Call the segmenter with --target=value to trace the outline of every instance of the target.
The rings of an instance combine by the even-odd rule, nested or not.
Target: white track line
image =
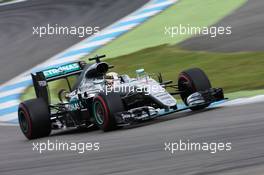
[[[60,58],[54,59],[53,61],[64,59],[70,60],[71,58],[73,60],[80,59],[80,58],[85,56],[87,54],[85,53],[81,53],[77,54],[69,56],[64,56]]]
[[[115,38],[113,37],[109,38],[108,38],[101,40],[87,43],[87,44],[80,45],[73,48],[72,51],[76,50],[89,48],[92,47],[99,46],[103,45],[107,43],[113,39]]]
[[[9,113],[11,114],[4,115],[0,117],[0,122],[6,122],[12,120],[17,119],[17,112],[13,112],[15,113]]]
[[[161,2],[161,3],[149,5],[149,6],[141,10],[146,10],[158,7],[160,7],[172,4],[177,1],[179,0],[170,0],[172,1]]]
[[[0,110],[3,109],[16,106],[20,103],[19,100],[11,100],[13,101],[4,102],[6,103],[1,103],[0,108]]]
[[[233,100],[228,101],[222,104],[216,105],[219,106],[232,106],[245,105],[249,104],[256,103],[264,102],[264,95],[259,95],[255,96],[246,98],[240,98]]]
[[[0,126],[17,126],[15,127],[19,126],[19,124],[7,123],[1,123],[0,121]]]
[[[16,0],[14,1],[7,2],[3,3],[0,3],[0,6],[11,5],[12,4],[28,1],[26,0]]]
[[[126,31],[138,25],[139,24],[136,24],[132,23],[134,24],[129,24],[124,26],[118,27],[108,30],[107,30],[103,32],[96,36],[102,36],[108,34],[116,33],[117,32]]]
[[[79,60],[79,57],[74,57],[73,56],[65,58],[52,61],[53,62],[46,63],[42,65],[44,69],[45,66],[46,67],[50,67],[54,65],[61,64],[68,62],[75,61]]]
[[[154,15],[162,11],[160,10],[157,10],[153,11],[137,15],[136,15],[129,17],[126,18],[121,21],[123,22],[127,22],[142,18],[147,17],[153,16]]]
[[[17,88],[13,90],[6,91],[2,92],[0,92],[0,98],[1,98],[15,94],[18,94],[23,92],[26,88],[27,87],[20,87],[22,88]]]

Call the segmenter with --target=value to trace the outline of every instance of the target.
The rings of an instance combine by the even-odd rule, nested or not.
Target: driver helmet
[[[106,80],[108,84],[113,84],[115,80],[118,80],[118,74],[115,72],[110,72],[106,74],[105,77]]]

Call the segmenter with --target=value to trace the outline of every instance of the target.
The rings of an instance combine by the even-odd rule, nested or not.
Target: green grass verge
[[[199,1],[195,0],[180,0],[180,1],[166,10],[160,14],[152,18],[132,31],[123,35],[111,43],[100,49],[95,52],[98,53],[102,53],[107,55],[110,57],[114,57],[135,52],[145,48],[156,46],[164,44],[175,44],[180,42],[192,36],[190,35],[180,35],[172,38],[164,34],[165,26],[179,26],[179,23],[186,27],[189,23],[192,26],[203,27],[212,25],[243,4],[247,0],[227,0],[223,1],[219,0],[203,0]]]
[[[264,52],[219,53],[214,53],[195,51],[189,51],[181,49],[175,46],[167,45],[163,45],[146,49],[130,54],[114,58],[108,59],[108,62],[116,66],[112,71],[115,71],[119,73],[124,73],[134,77],[135,75],[135,69],[144,68],[146,72],[152,73],[156,73],[160,72],[163,73],[165,79],[176,81],[178,75],[182,70],[194,67],[198,67],[204,70],[209,77],[214,87],[224,87],[225,92],[233,94],[229,94],[231,98],[246,97],[259,94],[263,94],[264,90],[252,91],[248,91],[251,90],[264,89],[264,81],[262,81],[264,75],[264,71],[263,67],[264,63]],[[61,83],[56,83],[51,86],[54,98],[57,93],[58,89],[62,89],[66,85]],[[27,99],[31,97],[33,93],[32,88],[26,91],[22,99]],[[236,92],[238,93],[231,93]]]
[[[207,73],[215,87],[223,87],[228,92],[250,90],[254,90],[264,88],[264,81],[262,81],[264,75],[264,71],[263,67],[264,63],[264,52],[259,52],[251,53],[253,52],[233,53],[214,53],[183,50],[175,46],[165,45],[155,47],[146,49],[127,55],[107,60],[111,64],[116,65],[115,71],[119,72],[128,73],[134,75],[135,70],[139,68],[144,68],[148,72],[162,72],[167,79],[176,80],[179,72],[190,67],[198,67],[203,69]]]

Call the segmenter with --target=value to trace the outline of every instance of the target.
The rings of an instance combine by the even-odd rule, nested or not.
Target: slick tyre
[[[50,135],[51,129],[50,112],[48,106],[44,100],[40,98],[38,99],[34,99],[22,102],[19,106],[18,111],[18,119],[21,130],[23,133],[29,140],[44,137]]]
[[[94,98],[92,108],[94,117],[94,121],[97,126],[102,130],[105,131],[109,131],[114,130],[118,128],[114,115],[118,112],[121,112],[125,110],[124,105],[121,98],[119,94],[111,92],[106,95],[105,93],[98,93]]]
[[[193,68],[181,72],[179,75],[178,80],[178,86],[180,93],[181,91],[180,95],[184,103],[188,106],[187,101],[188,96],[194,93],[199,91],[203,91],[207,90],[211,88],[211,84],[206,74],[201,69],[197,68]],[[200,110],[205,108],[209,106],[209,104],[205,104],[207,105],[202,105],[190,108],[194,111],[196,110]]]

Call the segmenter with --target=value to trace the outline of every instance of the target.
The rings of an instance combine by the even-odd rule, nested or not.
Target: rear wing
[[[69,64],[63,65],[59,67],[52,68],[45,70],[42,71],[47,82],[52,81],[63,78],[67,77],[72,75],[79,74],[82,72],[82,65],[81,67],[80,62],[74,62]]]
[[[50,98],[49,93],[48,82],[54,81],[59,79],[66,78],[73,75],[80,75],[84,67],[84,62],[78,61],[80,62],[76,62],[67,64],[57,67],[52,68],[38,72],[35,73],[37,74],[31,74],[32,79],[35,92],[37,98],[43,98],[47,104],[50,104]]]

